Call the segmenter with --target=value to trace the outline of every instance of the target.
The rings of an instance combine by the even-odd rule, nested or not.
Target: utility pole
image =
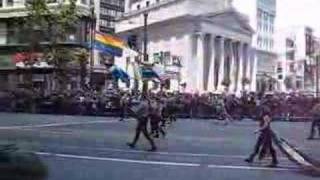
[[[147,54],[148,46],[148,27],[147,29],[148,21],[148,13],[145,13],[143,14],[144,18],[144,26],[143,31],[144,37],[143,42],[144,46],[143,53],[143,59],[146,64],[148,61],[148,52]],[[148,80],[143,80],[143,93],[146,94],[148,90]]]

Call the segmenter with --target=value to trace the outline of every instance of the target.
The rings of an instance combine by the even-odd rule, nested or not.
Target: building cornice
[[[147,26],[150,28],[157,26],[161,26],[162,27],[166,25],[170,25],[175,24],[182,21],[195,22],[198,22],[196,23],[195,23],[195,27],[200,27],[199,25],[200,23],[198,18],[197,20],[197,16],[189,15],[183,15],[179,16],[172,18],[157,22],[152,23]],[[143,28],[143,26],[140,26],[130,29],[130,31],[137,30],[139,30]],[[126,32],[127,30],[123,31],[119,31],[118,33]]]
[[[131,12],[125,12],[121,17],[117,18],[117,21],[125,20],[142,14],[158,9],[164,6],[166,6],[183,1],[186,1],[184,0],[164,0],[158,3],[154,4],[153,4],[148,7],[143,8],[139,10],[129,11]]]

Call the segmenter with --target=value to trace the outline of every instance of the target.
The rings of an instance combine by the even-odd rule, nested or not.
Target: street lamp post
[[[92,82],[93,84],[92,78],[94,62],[94,42],[96,26],[95,12],[94,5],[91,8],[91,13],[90,22],[91,20],[90,29],[91,29],[90,34],[90,63],[89,80],[91,86],[93,85]]]
[[[148,52],[147,54],[148,46],[148,27],[147,29],[148,21],[148,13],[145,13],[143,14],[144,18],[144,26],[143,30],[144,38],[143,42],[144,46],[143,53],[143,59],[145,63],[148,62]],[[145,80],[143,82],[143,93],[146,94],[148,90],[148,82],[149,81]]]

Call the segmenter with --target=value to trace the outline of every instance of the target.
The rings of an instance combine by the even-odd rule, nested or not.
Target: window
[[[47,3],[56,3],[58,1],[56,0],[47,0]],[[82,0],[81,2],[85,1],[86,0]],[[83,4],[84,4],[84,3],[83,2]]]
[[[261,31],[262,27],[262,24],[260,20],[258,20],[258,31]]]
[[[274,40],[271,40],[270,44],[270,48],[273,49],[274,45]]]
[[[262,19],[263,15],[263,13],[261,9],[258,9],[258,19]]]
[[[257,43],[259,47],[261,47],[262,41],[262,40],[261,36],[258,36]]]
[[[267,24],[264,24],[264,32],[267,32],[268,28]]]
[[[150,3],[149,1],[146,1],[146,7],[149,7]]]
[[[140,8],[140,5],[137,5],[137,10],[141,9]]]
[[[13,6],[14,2],[14,0],[7,0],[7,6]]]
[[[303,88],[302,87],[302,82],[300,81],[296,81],[296,87],[299,89]]]

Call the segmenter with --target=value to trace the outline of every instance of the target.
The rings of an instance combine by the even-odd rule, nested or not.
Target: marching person
[[[128,110],[130,102],[130,95],[127,93],[123,93],[125,94],[121,97],[120,102],[120,120],[118,121],[124,121],[125,117],[126,119],[128,115]]]
[[[273,146],[272,139],[273,134],[271,129],[270,122],[271,124],[270,110],[267,108],[263,108],[259,119],[260,121],[260,128],[254,132],[256,133],[260,133],[255,146],[254,151],[245,161],[249,163],[252,163],[255,157],[259,152],[259,159],[262,160],[266,153],[270,151],[272,158],[272,163],[268,166],[271,167],[276,167],[278,163],[276,152]]]
[[[159,126],[159,125],[162,120],[162,111],[163,107],[161,103],[160,104],[160,100],[154,97],[151,101],[151,108],[150,119],[151,129],[151,133],[155,138],[159,138],[159,132],[161,133],[164,138],[166,134],[162,126]]]
[[[320,103],[316,105],[315,105],[311,112],[313,116],[313,119],[310,131],[310,136],[309,134],[308,140],[310,140],[314,139],[316,128],[318,129],[318,135],[320,138]]]
[[[135,148],[136,144],[139,139],[141,132],[143,133],[145,137],[149,142],[151,146],[151,149],[148,151],[156,151],[157,149],[157,148],[153,140],[150,136],[147,130],[147,127],[150,110],[150,103],[146,96],[147,95],[142,95],[141,100],[141,102],[133,109],[132,110],[134,113],[137,120],[137,124],[135,132],[135,136],[133,142],[131,143],[127,143],[127,145],[131,148]]]

